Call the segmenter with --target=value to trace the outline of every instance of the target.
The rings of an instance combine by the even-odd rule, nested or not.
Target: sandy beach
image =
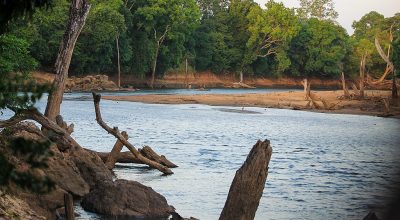
[[[374,90],[366,91],[366,98],[362,100],[354,99],[342,99],[343,92],[340,90],[335,91],[323,91],[313,92],[316,96],[323,98],[330,105],[335,107],[329,110],[322,108],[309,107],[309,102],[305,98],[305,93],[290,91],[286,92],[264,93],[238,94],[232,94],[228,95],[222,94],[178,95],[159,95],[113,96],[104,96],[103,99],[118,101],[125,101],[149,103],[160,104],[203,104],[215,106],[257,107],[288,109],[346,114],[351,114],[368,115],[390,117],[400,117],[400,112],[399,101],[390,101],[390,108],[387,112],[383,99],[390,100],[390,91],[378,91]]]

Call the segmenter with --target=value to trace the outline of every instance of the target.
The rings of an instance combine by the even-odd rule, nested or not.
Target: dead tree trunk
[[[102,119],[99,104],[101,99],[101,95],[92,92],[93,96],[94,103],[96,118],[96,120],[101,127],[114,136],[126,146],[132,154],[145,164],[153,168],[157,169],[167,175],[172,174],[174,173],[167,167],[157,162],[151,160],[143,156],[132,144],[127,141],[119,131],[118,127],[110,128]]]
[[[52,86],[52,90],[49,96],[45,112],[45,116],[49,118],[50,120],[55,121],[56,116],[60,114],[60,107],[63,97],[64,89],[73,52],[75,44],[82,29],[85,23],[86,18],[89,12],[91,6],[88,0],[72,0],[69,10],[69,18],[68,23],[60,47],[56,61],[55,66],[55,71],[56,75]]]
[[[114,168],[116,161],[117,163],[117,158],[123,147],[123,143],[117,139],[117,140],[112,150],[108,156],[106,161],[105,164],[108,169],[111,170]],[[128,134],[124,131],[121,133],[123,137],[127,140],[129,139]]]
[[[265,140],[265,142],[259,141],[254,145],[242,167],[237,171],[230,188],[228,196],[225,205],[219,218],[219,220],[250,220],[254,219],[263,191],[268,173],[268,166],[272,152],[272,148],[269,141]]]
[[[148,146],[145,146],[141,149],[139,149],[139,152],[144,156],[149,159],[161,164],[165,166],[170,168],[174,168],[178,167],[178,166],[170,161],[163,155],[158,155],[152,148]]]
[[[345,98],[349,98],[350,96],[350,94],[346,85],[345,77],[343,72],[342,71],[341,77],[342,89],[343,87],[344,96]]]

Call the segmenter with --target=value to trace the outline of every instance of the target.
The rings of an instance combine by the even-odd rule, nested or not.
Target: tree
[[[298,35],[293,40],[290,50],[289,56],[292,63],[290,70],[293,75],[301,75],[307,77],[311,76],[320,77],[338,77],[343,70],[343,65],[349,49],[350,51],[348,36],[343,28],[330,21],[324,20],[319,20],[315,18],[311,18],[306,22],[302,24],[302,28]]]
[[[13,110],[17,118],[21,112],[33,109],[36,102],[48,88],[47,86],[39,86],[32,82],[26,82],[27,73],[31,70],[38,64],[29,54],[29,43],[26,41],[8,33],[3,32],[10,25],[9,20],[16,19],[26,13],[31,14],[36,6],[34,5],[39,1],[24,1],[24,4],[14,4],[17,2],[3,1],[0,8],[1,15],[0,24],[1,29],[0,40],[0,73],[2,77],[0,79],[0,113],[5,109]],[[22,138],[18,138],[13,140],[0,140],[1,144],[0,153],[0,186],[8,185],[13,183],[20,187],[30,190],[37,193],[44,193],[53,189],[54,183],[46,176],[38,176],[34,174],[34,170],[38,168],[42,168],[47,166],[47,158],[51,155],[48,142],[44,143],[26,140]],[[8,154],[18,155],[19,159],[23,160],[27,169],[18,169],[15,163],[11,162]],[[7,121],[0,121],[0,126],[4,134],[7,133]],[[40,5],[47,5],[50,1],[42,1]],[[3,13],[3,6],[9,11]],[[4,150],[7,145],[10,151]]]
[[[359,85],[360,89],[360,97],[363,98],[364,96],[364,84],[366,71],[366,67],[367,58],[372,54],[374,50],[374,46],[369,40],[365,39],[360,39],[356,45],[356,53],[360,59],[360,71],[359,69],[360,75],[360,81]]]
[[[87,0],[72,0],[70,7],[68,24],[61,43],[60,48],[55,65],[55,73],[57,74],[54,80],[51,93],[49,94],[48,101],[46,106],[45,115],[47,117],[51,120],[55,121],[56,116],[60,114],[60,106],[62,101],[66,80],[68,76],[68,71],[72,56],[75,44],[80,33],[84,25],[91,6]]]
[[[4,33],[5,32],[10,21],[16,18],[23,17],[21,16],[28,15],[28,16],[32,15],[36,8],[45,6],[48,7],[52,4],[53,0],[4,0],[0,2],[0,34]]]
[[[198,21],[200,17],[199,9],[194,0],[172,0],[168,1],[160,0],[151,0],[142,7],[138,8],[135,13],[143,25],[139,25],[148,33],[148,36],[153,35],[154,51],[153,61],[151,73],[151,82],[150,87],[154,88],[154,83],[158,59],[160,50],[166,40],[171,40],[176,39],[181,31],[190,31],[194,29],[194,26]]]
[[[277,3],[273,1],[269,1],[266,5],[266,9],[262,9],[258,6],[253,6],[248,16],[249,22],[249,30],[251,35],[247,43],[247,47],[249,52],[246,57],[246,62],[251,63],[257,59],[257,57],[272,57],[276,60],[279,72],[283,72],[290,65],[290,61],[287,56],[287,50],[291,41],[297,34],[300,29],[300,25],[293,9],[286,8],[282,3]]]
[[[316,18],[322,20],[333,20],[337,19],[338,15],[334,8],[334,4],[332,0],[300,0],[300,7],[298,10],[299,15],[303,18]]]

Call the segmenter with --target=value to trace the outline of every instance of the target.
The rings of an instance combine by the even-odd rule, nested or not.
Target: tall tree
[[[306,77],[310,76],[319,77],[338,77],[343,70],[343,66],[346,54],[350,51],[348,36],[345,30],[331,21],[323,20],[319,20],[315,18],[312,18],[302,24],[302,28],[298,35],[293,40],[291,46],[289,55],[292,62],[291,68],[290,70],[293,75],[301,75]]]
[[[69,18],[66,31],[65,31],[55,65],[55,70],[56,76],[54,80],[51,93],[49,95],[47,104],[45,112],[45,116],[54,121],[56,116],[60,114],[60,106],[62,101],[66,80],[68,76],[68,71],[72,56],[75,44],[82,29],[84,25],[91,6],[88,0],[72,0],[70,5]]]
[[[293,9],[286,8],[282,3],[277,3],[273,1],[269,1],[266,5],[266,9],[262,9],[258,6],[253,6],[248,16],[249,22],[249,29],[251,35],[247,43],[248,52],[246,55],[246,62],[251,63],[257,59],[257,57],[272,57],[278,64],[278,71],[282,72],[290,66],[290,61],[287,56],[287,50],[291,41],[297,34],[300,29],[300,24]]]
[[[150,36],[153,36],[154,49],[155,48],[151,73],[151,82],[150,87],[153,88],[154,84],[158,58],[160,50],[166,40],[175,38],[180,31],[189,31],[194,29],[194,25],[199,21],[200,15],[199,9],[194,0],[171,0],[167,1],[163,0],[152,0],[147,2],[144,6],[137,9],[135,13],[139,18],[142,23],[142,27]]]
[[[316,18],[324,20],[334,20],[338,17],[338,13],[335,11],[334,6],[334,2],[331,0],[300,0],[300,7],[298,10],[299,15],[304,18]]]

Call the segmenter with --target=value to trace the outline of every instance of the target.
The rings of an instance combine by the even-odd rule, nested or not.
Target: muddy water
[[[118,177],[138,181],[153,188],[165,196],[170,204],[174,206],[183,216],[192,216],[202,219],[217,219],[226,199],[230,184],[237,169],[241,166],[252,146],[259,139],[270,139],[273,148],[268,177],[263,196],[258,209],[256,219],[361,219],[372,209],[378,210],[392,195],[393,188],[400,185],[395,178],[400,170],[400,120],[367,116],[327,114],[275,109],[247,108],[242,113],[241,108],[223,107],[214,107],[202,105],[160,105],[125,102],[101,101],[101,107],[104,120],[129,133],[131,142],[137,146],[148,145],[179,165],[171,176],[161,176],[159,172],[142,166],[128,165],[118,165],[115,170]],[[110,151],[115,140],[97,125],[94,119],[93,103],[89,100],[83,101],[76,101],[71,94],[63,103],[62,113],[65,119],[75,124],[75,131],[73,135],[81,145],[99,151]],[[81,215],[80,219],[102,219],[97,216],[80,210]]]

